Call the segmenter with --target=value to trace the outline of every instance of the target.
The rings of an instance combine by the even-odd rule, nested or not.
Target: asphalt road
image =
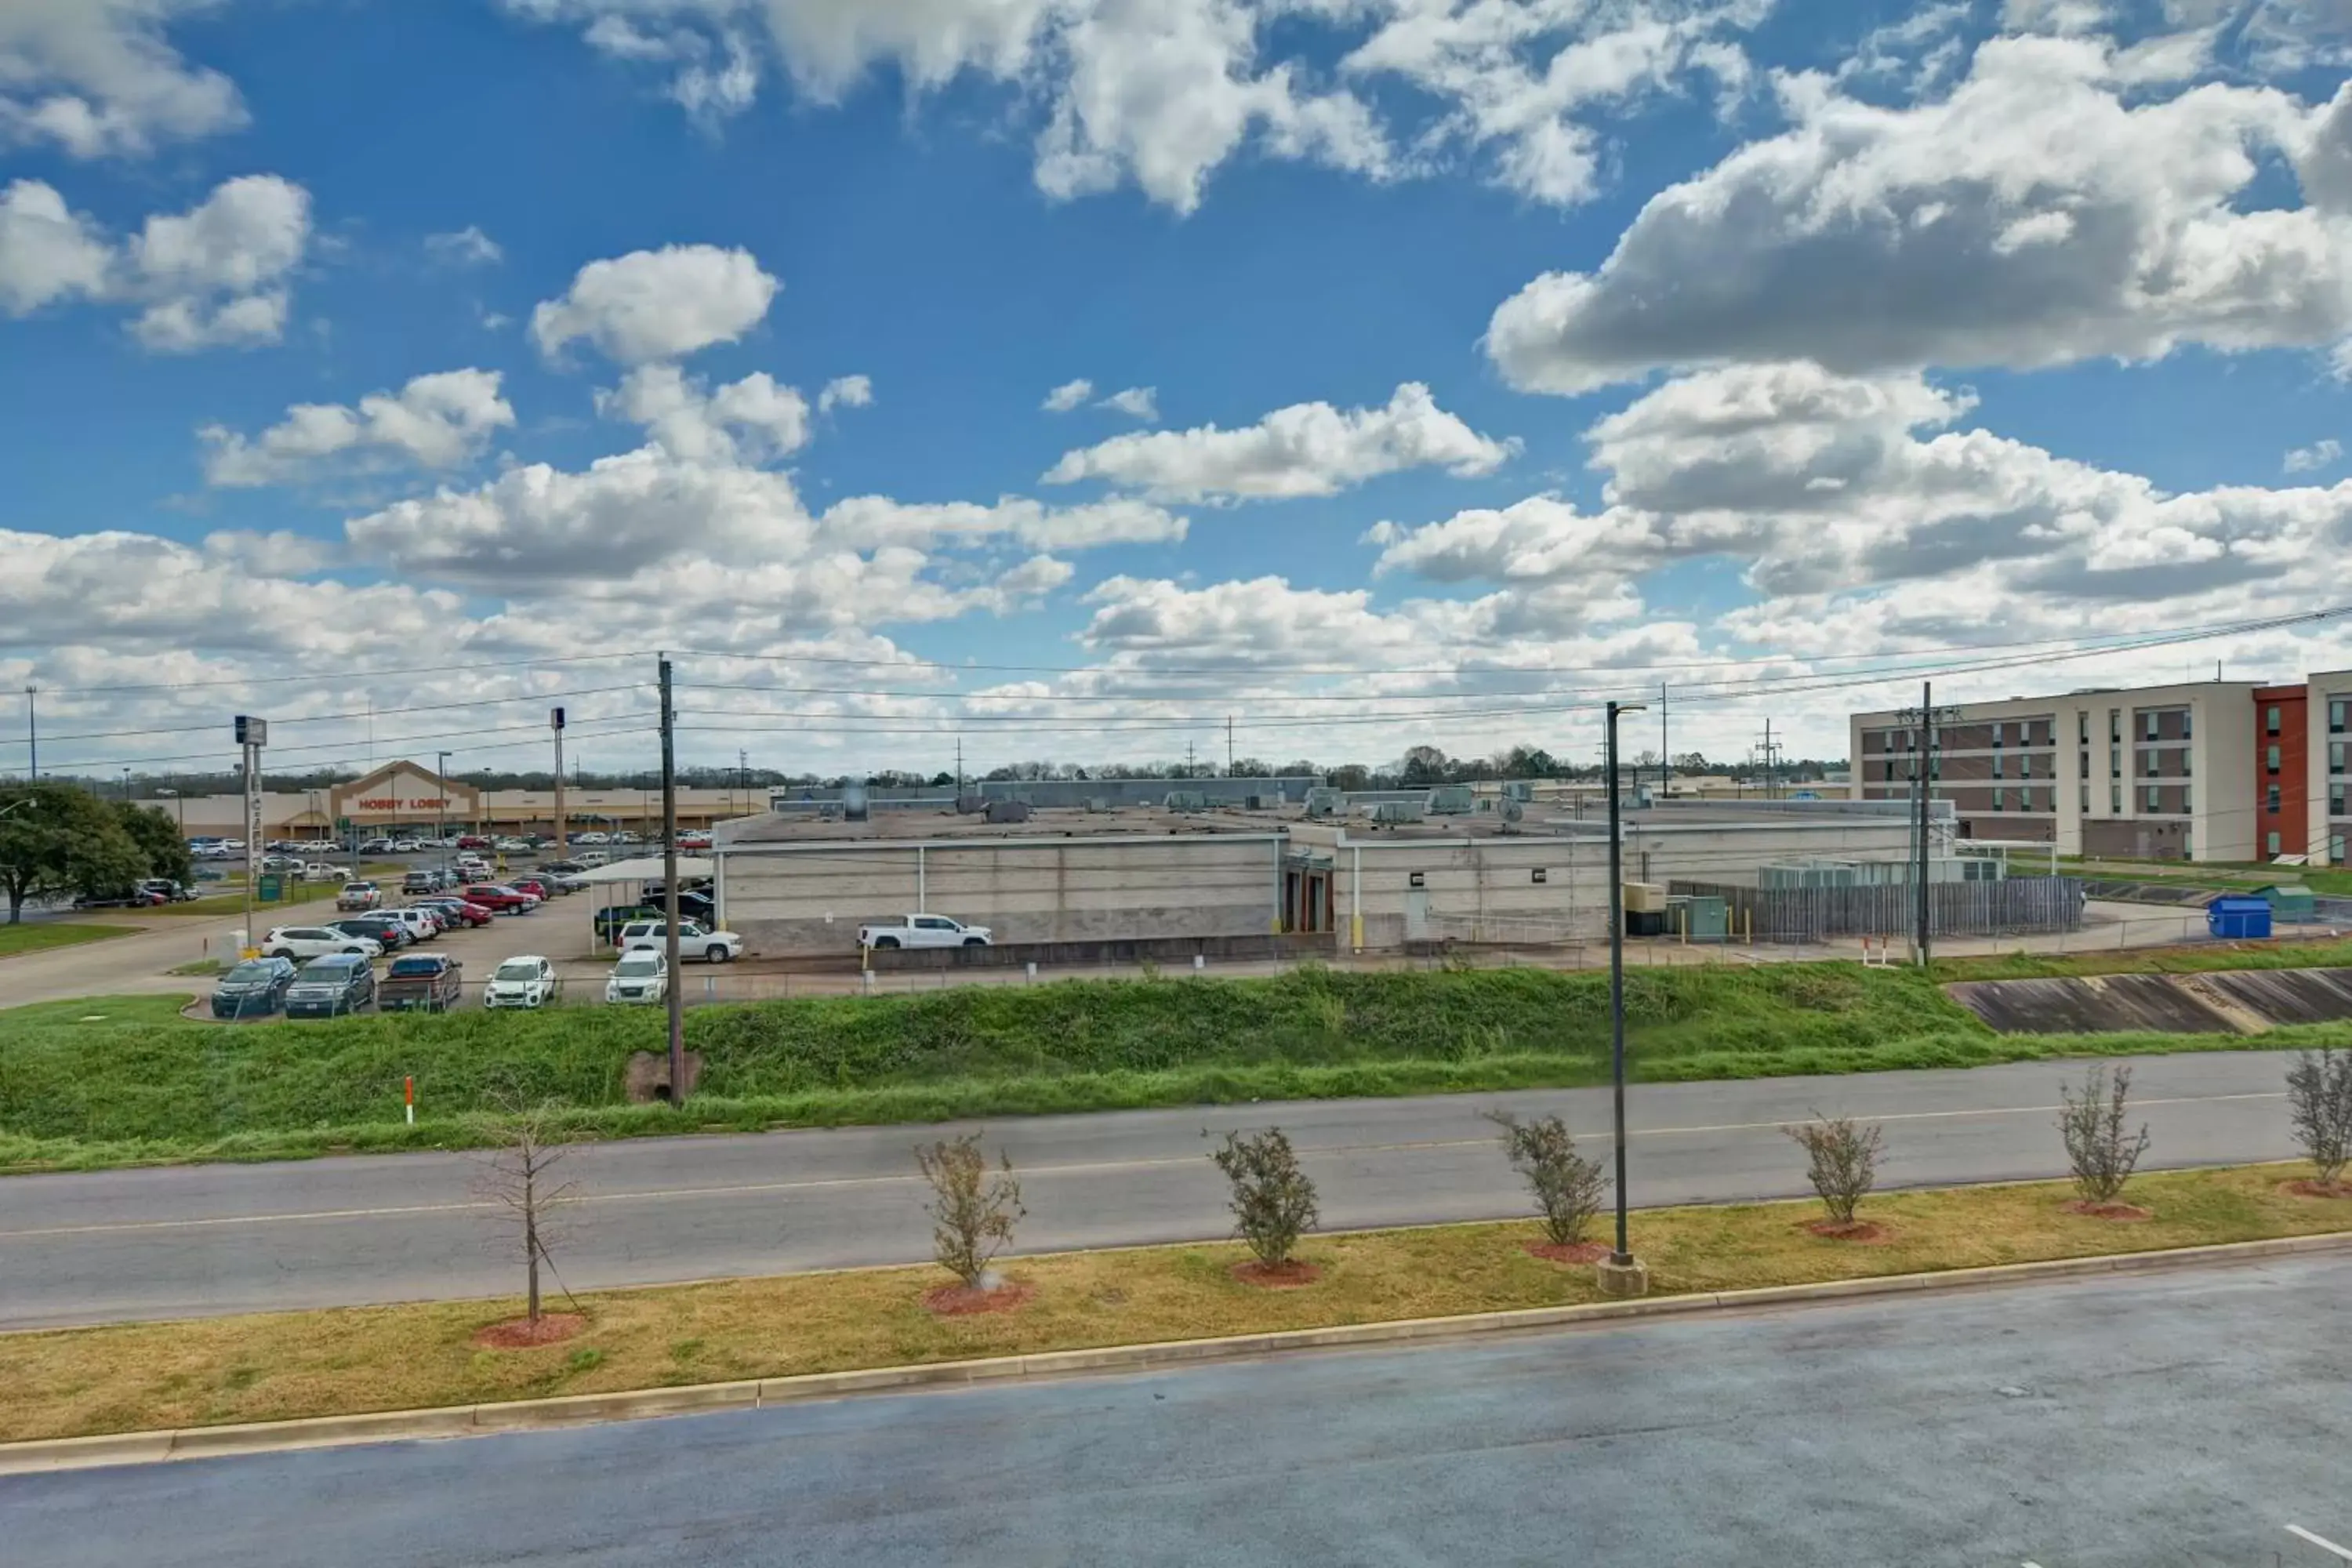
[[[257,1165],[211,1165],[0,1179],[0,1328],[501,1294],[520,1286],[495,1208],[478,1193],[481,1155],[427,1153]],[[1017,1239],[1027,1251],[1192,1239],[1228,1234],[1224,1191],[1202,1133],[1278,1123],[1290,1132],[1319,1189],[1326,1228],[1505,1216],[1527,1212],[1527,1201],[1480,1112],[1496,1106],[1561,1113],[1595,1152],[1607,1150],[1608,1092],[1572,1090],[1378,1100],[1344,1100],[1004,1120],[986,1128],[1018,1167],[1028,1212]],[[911,1148],[950,1129],[889,1127],[618,1142],[578,1147],[565,1170],[579,1189],[555,1262],[574,1289],[928,1259],[930,1232]],[[1630,1100],[1632,1194],[1643,1205],[1804,1194],[1803,1161],[1780,1128],[1818,1110],[1885,1121],[1888,1185],[2063,1175],[2063,1150],[2053,1122],[2061,1087],[2081,1066],[2034,1062],[1979,1069],[1635,1087]],[[2292,1157],[2282,1086],[2285,1053],[2236,1052],[2138,1058],[2134,1093],[2154,1134],[2149,1166]]]
[[[735,1565],[747,1563],[1098,1565],[1877,1563],[2116,1568],[2201,1564],[2310,1568],[2341,1561],[2287,1528],[2352,1542],[2340,1321],[2352,1261],[2337,1257],[1930,1298],[1828,1303],[1768,1314],[1709,1316],[1391,1352],[1328,1354],[1148,1374],[882,1397],[491,1438],[338,1449],[0,1479],[11,1554],[48,1568],[368,1564]]]

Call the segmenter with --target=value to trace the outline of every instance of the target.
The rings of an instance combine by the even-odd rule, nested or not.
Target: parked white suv
[[[486,1008],[520,1007],[536,1008],[557,1000],[559,984],[551,962],[541,955],[517,955],[501,962],[490,976],[484,989],[483,1004]]]
[[[375,912],[400,922],[409,932],[414,942],[434,940],[441,933],[442,926],[425,910],[411,907],[380,909]]]
[[[604,994],[607,1004],[654,1004],[666,1000],[668,976],[666,957],[659,949],[641,949],[625,952],[610,973]]]
[[[359,954],[373,959],[382,956],[383,949],[379,942],[325,927],[283,927],[271,929],[257,945],[265,956],[287,958],[300,962],[331,954]]]
[[[681,921],[678,927],[680,961],[702,960],[713,963],[730,962],[742,955],[743,939],[732,932],[709,931],[695,921]],[[620,944],[623,953],[649,949],[667,952],[667,926],[660,921],[632,921],[623,928]]]

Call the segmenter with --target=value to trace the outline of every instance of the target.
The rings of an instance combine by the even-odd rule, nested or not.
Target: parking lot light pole
[[[448,886],[450,881],[450,866],[446,830],[446,812],[447,782],[446,763],[452,753],[446,751],[436,752],[436,847],[440,858],[443,887]]]
[[[1622,714],[1644,710],[1646,705],[1607,702],[1604,784],[1608,795],[1611,1026],[1613,1097],[1615,1231],[1613,1252],[1597,1267],[1598,1283],[1605,1295],[1637,1296],[1646,1292],[1646,1268],[1630,1254],[1625,1084],[1626,1068],[1623,983],[1624,924],[1618,721]]]

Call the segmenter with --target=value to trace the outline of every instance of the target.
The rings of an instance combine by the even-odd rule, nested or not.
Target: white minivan
[[[728,963],[742,955],[743,939],[732,932],[709,931],[696,922],[684,920],[678,926],[680,961],[702,960],[714,963]],[[667,928],[662,921],[637,921],[624,926],[619,944],[624,953],[643,950],[667,952]]]

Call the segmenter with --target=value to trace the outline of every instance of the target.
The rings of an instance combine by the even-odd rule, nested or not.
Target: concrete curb
[[[1714,1311],[1772,1308],[1908,1292],[1941,1292],[2121,1273],[2143,1273],[2303,1254],[2352,1250],[2352,1231],[2247,1242],[1786,1286],[1231,1336],[553,1398],[0,1444],[0,1475],[120,1466],[357,1444],[455,1437],[758,1407],[905,1390],[953,1387],[999,1381],[1134,1372],[1315,1350],[1400,1344]]]

